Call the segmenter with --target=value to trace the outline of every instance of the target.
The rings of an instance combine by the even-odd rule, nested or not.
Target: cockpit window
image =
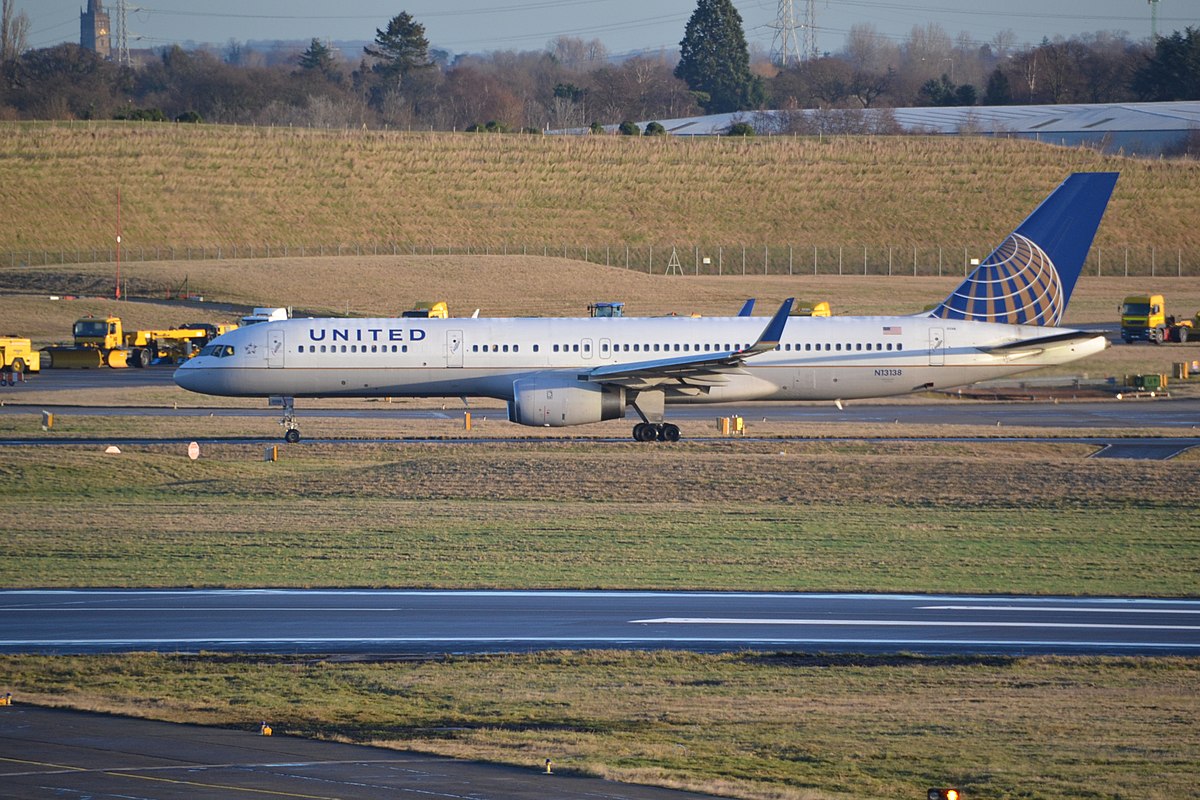
[[[215,355],[215,351],[220,347],[216,345],[207,345],[201,349],[197,355],[198,357],[211,356]]]
[[[209,344],[196,355],[201,356],[226,357],[234,355],[235,351],[234,347],[230,345]]]

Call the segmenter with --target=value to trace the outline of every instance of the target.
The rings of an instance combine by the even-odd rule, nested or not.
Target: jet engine
[[[509,421],[531,426],[559,427],[584,424],[622,418],[625,412],[626,401],[624,387],[608,387],[555,374],[542,374],[514,381],[514,400],[509,403]]]

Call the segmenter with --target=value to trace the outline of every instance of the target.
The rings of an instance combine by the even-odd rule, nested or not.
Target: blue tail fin
[[[1054,326],[1060,323],[1117,179],[1118,173],[1074,173],[1042,202],[1033,213],[936,308],[929,315],[934,317],[1044,326]]]

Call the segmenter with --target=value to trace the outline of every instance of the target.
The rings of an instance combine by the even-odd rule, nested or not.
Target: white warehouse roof
[[[1099,145],[1112,152],[1123,150],[1129,153],[1158,154],[1163,148],[1179,142],[1191,131],[1200,131],[1200,100],[1152,103],[1082,104],[901,108],[889,110],[902,129],[909,133],[957,134],[967,132],[978,135],[1014,136],[1065,145]],[[777,116],[779,111],[748,111],[659,121],[669,133],[679,135],[723,135],[734,122],[746,122],[757,129],[761,127],[762,116]],[[800,113],[816,116],[823,112],[806,110]],[[638,124],[643,130],[649,119]],[[875,108],[864,113],[880,113]]]

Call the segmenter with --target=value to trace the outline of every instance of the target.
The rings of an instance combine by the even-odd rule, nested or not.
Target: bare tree
[[[27,48],[27,36],[30,26],[29,18],[24,11],[14,15],[15,0],[2,0],[0,7],[0,62],[15,60]]]
[[[1012,54],[1016,40],[1016,33],[1011,29],[1004,29],[995,34],[990,44],[992,52],[997,59],[1002,60],[1008,57]]]
[[[845,58],[854,68],[856,72],[882,74],[895,67],[900,61],[899,48],[885,37],[870,23],[855,23],[847,33],[844,51]]]
[[[560,36],[550,41],[547,49],[557,62],[567,69],[572,71],[593,68],[607,61],[608,51],[599,39],[585,40],[567,36]]]

